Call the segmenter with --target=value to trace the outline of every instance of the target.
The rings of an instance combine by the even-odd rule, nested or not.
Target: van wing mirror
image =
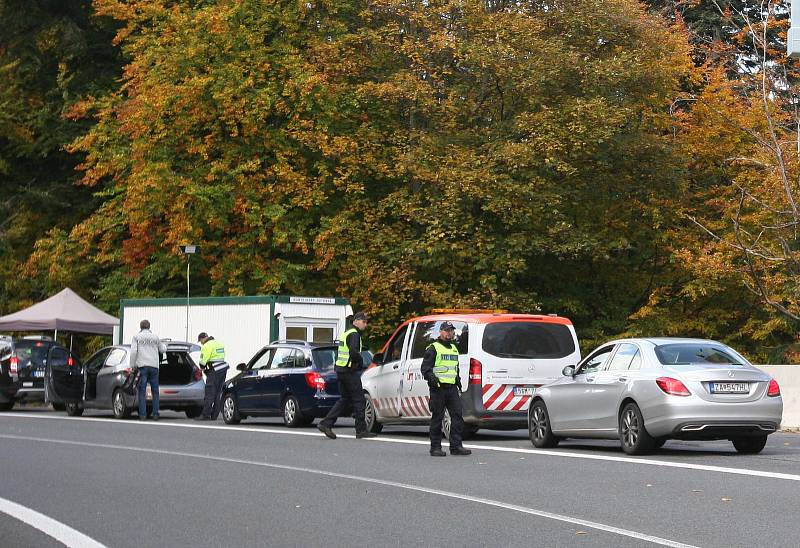
[[[237,370],[241,371],[245,371],[247,368],[247,364],[245,363],[239,363],[236,367]]]
[[[562,371],[563,376],[570,377],[574,377],[576,368],[575,366],[566,366]]]

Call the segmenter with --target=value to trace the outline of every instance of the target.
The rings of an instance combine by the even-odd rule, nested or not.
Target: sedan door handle
[[[395,364],[394,366],[393,364],[393,369],[397,369],[399,368],[399,364]]]
[[[587,383],[588,382],[592,382],[596,379],[595,378],[594,376],[589,377],[588,375],[586,378]]]
[[[627,377],[622,376],[618,378],[619,383],[620,382],[626,382],[628,380]]]

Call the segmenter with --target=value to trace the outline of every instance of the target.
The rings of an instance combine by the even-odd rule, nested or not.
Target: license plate
[[[23,382],[22,385],[24,388],[27,387],[33,387],[33,382]]]
[[[740,383],[717,382],[713,383],[710,383],[710,392],[717,394],[744,394],[749,393],[749,383]]]
[[[513,392],[515,396],[532,396],[535,389],[534,387],[514,387]]]
[[[43,371],[38,371],[38,370],[32,372],[32,377],[37,378],[42,378],[45,376],[45,372]]]

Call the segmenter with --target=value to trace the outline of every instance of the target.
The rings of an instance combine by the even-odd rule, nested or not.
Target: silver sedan
[[[536,448],[555,447],[562,438],[619,439],[623,450],[629,454],[644,454],[662,446],[669,439],[698,440],[729,439],[739,453],[759,453],[765,445],[768,435],[780,427],[783,405],[778,383],[768,375],[756,368],[737,352],[724,344],[710,340],[667,338],[639,338],[612,341],[599,347],[575,367],[569,366],[563,370],[563,377],[536,390],[529,407],[528,420],[531,441]]]

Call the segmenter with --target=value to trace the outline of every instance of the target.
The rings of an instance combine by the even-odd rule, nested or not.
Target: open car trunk
[[[195,374],[196,367],[193,360],[186,351],[168,350],[165,358],[160,362],[159,381],[160,386],[169,385],[185,385],[196,381]]]

